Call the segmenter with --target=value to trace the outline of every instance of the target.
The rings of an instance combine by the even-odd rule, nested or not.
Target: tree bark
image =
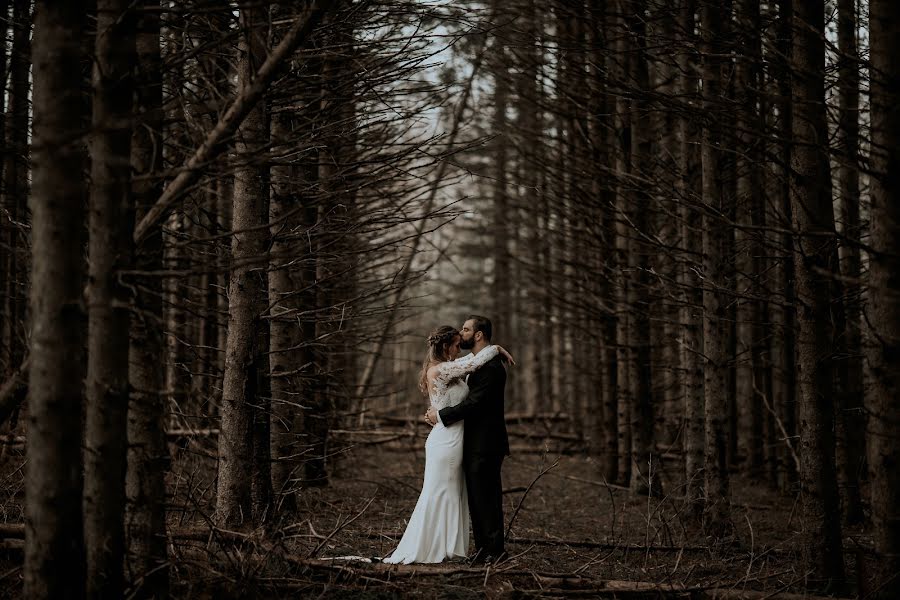
[[[8,257],[3,257],[0,261],[0,291],[5,295],[1,305],[5,309],[0,312],[0,377],[7,379],[16,368],[11,359],[13,320],[5,304],[9,295],[8,288],[12,276],[9,270]],[[8,196],[0,189],[0,243],[6,244],[11,250],[9,240],[13,226],[10,217],[12,210]],[[7,71],[7,45],[5,41],[0,47],[0,73],[4,74],[3,83],[0,87],[3,92],[0,96],[0,140],[6,140],[6,94],[5,75]],[[0,14],[6,16],[9,12],[9,0],[0,0]],[[4,21],[0,26],[3,41],[8,39],[8,24]]]
[[[302,380],[293,373],[297,367],[298,353],[293,350],[299,342],[298,330],[292,313],[297,307],[292,295],[293,287],[289,269],[292,247],[284,232],[293,230],[284,220],[293,203],[300,201],[292,184],[291,165],[275,165],[271,168],[272,194],[269,204],[269,215],[271,242],[271,256],[268,277],[268,290],[270,306],[268,318],[270,351],[269,361],[272,397],[271,444],[274,503],[276,511],[288,514],[295,512],[297,507],[296,491],[302,463],[299,459],[301,433],[298,407],[302,402]],[[279,111],[271,117],[271,135],[274,145],[291,140],[292,122],[288,114]]]
[[[684,296],[680,319],[683,328],[682,355],[681,361],[684,369],[684,385],[683,447],[685,460],[685,496],[688,500],[691,515],[698,523],[702,517],[705,499],[704,474],[705,423],[704,402],[704,366],[701,359],[703,350],[703,312],[702,281],[697,281],[694,274],[702,269],[702,233],[702,212],[691,205],[700,195],[695,174],[700,166],[696,150],[697,142],[696,128],[682,110],[677,120],[677,133],[678,141],[676,190],[680,199],[679,210],[682,243],[686,252],[679,273]],[[677,93],[688,102],[697,102],[698,91],[696,65],[686,49],[678,53]],[[696,43],[694,33],[696,5],[695,0],[681,0],[678,6],[678,28],[685,47],[690,48]]]
[[[492,125],[493,141],[493,169],[491,238],[493,242],[492,254],[494,265],[492,295],[494,310],[491,318],[494,332],[500,335],[498,339],[510,339],[512,335],[507,317],[511,308],[510,211],[509,193],[507,180],[508,164],[509,129],[507,116],[509,93],[509,61],[506,48],[506,33],[502,26],[495,33],[490,54],[494,84]],[[493,14],[501,14],[501,0],[493,0]]]
[[[709,534],[720,537],[730,534],[733,529],[730,517],[730,498],[728,464],[728,423],[729,389],[727,383],[727,301],[721,289],[726,286],[725,277],[727,222],[723,217],[728,213],[720,170],[722,134],[718,114],[724,93],[722,72],[723,28],[730,18],[730,2],[718,5],[704,4],[701,9],[701,49],[703,53],[703,108],[706,115],[702,135],[702,193],[705,210],[703,217],[703,300],[704,324],[703,339],[704,345],[705,483],[706,496],[704,524]]]
[[[792,118],[790,58],[792,38],[792,0],[779,0],[776,39],[779,59],[776,74],[780,100],[778,104],[779,121],[777,125],[780,138],[775,151],[781,162],[775,180],[779,182],[776,192],[777,202],[772,211],[775,223],[785,232],[775,236],[774,244],[782,249],[782,254],[788,258],[778,261],[778,268],[776,272],[784,290],[781,306],[777,313],[780,337],[773,336],[773,353],[777,367],[773,393],[774,409],[783,425],[788,438],[782,441],[778,455],[779,486],[783,492],[795,493],[799,473],[788,444],[796,444],[797,421],[796,328],[796,316],[793,308],[796,301],[795,276],[793,257],[794,242],[791,230],[790,177],[790,159],[792,131]]]
[[[165,475],[169,468],[169,457],[165,434],[165,370],[158,358],[164,355],[162,298],[163,290],[161,278],[150,276],[137,280],[136,311],[133,316],[129,352],[129,377],[131,390],[127,424],[128,447],[126,477],[126,504],[125,531],[128,545],[126,559],[128,581],[134,582],[139,598],[162,599],[168,597],[169,577],[167,554],[165,510]],[[159,0],[145,0],[136,25],[137,74],[135,110],[138,120],[132,141],[131,154],[132,169],[137,178],[132,184],[137,222],[161,192],[161,177],[153,175],[163,168],[162,62],[160,44]],[[135,258],[135,269],[146,273],[162,269],[162,229],[156,226],[146,238]]]
[[[617,369],[616,384],[618,435],[618,447],[617,452],[619,460],[617,483],[626,486],[630,485],[632,446],[631,411],[634,385],[633,350],[630,346],[629,329],[632,325],[630,298],[632,285],[627,275],[633,267],[633,253],[631,249],[628,216],[629,199],[627,193],[629,186],[624,183],[621,174],[627,173],[631,169],[630,101],[622,94],[616,94],[614,130],[618,139],[615,147],[616,157],[615,169],[618,174],[615,201],[615,229],[616,327]],[[612,70],[615,86],[625,86],[629,73],[628,62],[619,60]],[[613,26],[625,30],[624,16],[627,7],[626,0],[617,0]],[[616,41],[616,53],[623,56],[628,54],[628,42],[626,34],[619,34]]]
[[[268,132],[264,103],[255,103],[238,130],[234,158],[236,164],[232,224],[235,233],[232,239],[233,264],[229,284],[229,313],[218,455],[219,459],[216,508],[217,520],[222,526],[238,526],[250,524],[252,517],[252,496],[253,448],[254,398],[251,394],[256,384],[259,318],[265,307],[265,277],[256,264],[264,258],[268,233],[266,228],[268,208],[267,193],[267,174],[255,163],[246,164],[252,153],[265,145]],[[264,31],[260,28],[264,23],[264,12],[258,8],[242,8],[240,14],[242,30],[239,48],[238,75],[239,96],[254,85],[253,77],[257,67],[265,58]]]
[[[844,515],[848,524],[860,523],[864,519],[860,486],[860,479],[865,467],[865,416],[863,408],[864,387],[861,336],[861,254],[858,244],[862,236],[860,221],[859,156],[859,105],[860,67],[857,38],[856,0],[838,0],[838,43],[841,56],[839,60],[839,89],[840,111],[838,127],[838,144],[840,195],[844,237],[847,241],[842,247],[841,267],[845,322],[844,343],[846,353],[840,368],[843,374],[839,410],[838,430],[842,441],[839,447],[842,451],[838,461],[839,479],[844,490]]]
[[[256,325],[257,339],[256,353],[251,371],[255,374],[255,384],[246,397],[253,399],[253,429],[252,433],[253,463],[251,474],[252,480],[252,514],[255,523],[262,524],[268,522],[271,516],[273,499],[271,437],[271,397],[269,354],[269,332],[267,326]],[[265,310],[265,306],[262,302],[260,308],[261,313]],[[263,286],[263,295],[268,291]]]
[[[190,384],[187,344],[188,314],[184,299],[187,294],[185,277],[168,276],[163,279],[164,296],[163,310],[165,341],[165,387],[168,405],[181,412],[189,396]],[[185,160],[185,149],[191,141],[186,127],[187,117],[185,109],[187,82],[184,62],[177,61],[163,72],[163,97],[172,99],[165,103],[165,138],[168,142],[163,145],[163,163],[166,167],[182,165]],[[187,220],[183,210],[175,210],[166,217],[165,225],[155,227],[162,230],[163,255],[162,260],[164,267],[183,274],[190,267],[187,249],[178,243],[186,238]],[[165,37],[163,62],[186,51],[186,39],[181,28],[163,28]],[[167,410],[169,426],[178,427],[177,418],[172,411]],[[142,214],[150,208],[142,207]],[[166,181],[166,187],[172,182]]]
[[[541,237],[538,208],[540,204],[538,181],[541,159],[540,138],[543,126],[543,112],[540,106],[539,52],[536,46],[540,35],[538,16],[534,0],[524,0],[520,15],[521,24],[516,31],[522,31],[518,45],[518,59],[521,65],[517,81],[518,109],[516,113],[515,129],[519,135],[517,147],[519,179],[522,188],[523,224],[519,239],[524,246],[525,274],[524,296],[520,305],[523,311],[523,322],[527,331],[534,331],[538,328],[541,296],[545,292],[539,284],[540,278],[539,262]],[[521,338],[522,346],[519,350],[532,367],[522,372],[523,386],[523,400],[526,411],[536,412],[540,402],[546,398],[546,393],[542,387],[546,366],[542,360],[542,347],[533,336],[525,336]]]
[[[763,252],[756,240],[762,232],[750,225],[759,225],[761,182],[759,175],[760,154],[757,150],[760,129],[757,114],[760,84],[759,70],[761,62],[760,39],[761,27],[758,1],[742,0],[738,6],[739,42],[735,70],[735,100],[738,105],[735,128],[736,147],[740,149],[736,156],[736,172],[735,285],[737,294],[736,345],[736,400],[741,420],[741,435],[740,446],[749,459],[749,471],[752,478],[762,479],[765,459],[764,444],[764,405],[762,394],[765,388],[759,327],[761,307],[758,299],[761,274],[759,259]]]
[[[792,76],[791,97],[793,106],[791,164],[791,202],[793,227],[797,234],[794,251],[797,287],[798,369],[801,458],[801,503],[803,519],[805,568],[812,573],[810,585],[821,585],[827,589],[843,579],[843,561],[840,533],[840,516],[835,469],[833,394],[833,340],[831,280],[838,268],[833,262],[835,238],[827,148],[827,129],[824,98],[824,8],[821,0],[797,0],[794,5],[794,28],[791,56]]]
[[[900,569],[900,410],[896,394],[900,388],[900,369],[897,364],[900,353],[900,155],[896,152],[900,141],[900,66],[897,61],[900,51],[900,15],[895,4],[888,0],[871,0],[869,7],[872,76],[871,81],[872,140],[871,215],[869,303],[865,320],[870,327],[867,357],[871,367],[871,392],[867,399],[869,417],[868,456],[870,468],[872,516],[879,567],[879,598],[886,599],[896,594],[897,574]]]
[[[632,386],[634,393],[631,406],[630,423],[632,431],[631,466],[631,490],[636,493],[657,495],[661,493],[658,465],[653,463],[654,435],[654,392],[651,373],[652,357],[650,316],[653,288],[650,276],[650,247],[646,240],[651,237],[650,225],[651,199],[649,190],[641,185],[634,193],[634,219],[635,231],[630,234],[641,241],[632,241],[632,252],[636,254],[635,301],[631,308],[634,314],[633,345],[636,378]],[[634,83],[638,91],[632,110],[631,143],[631,167],[636,178],[647,172],[651,159],[651,134],[646,115],[649,111],[646,92],[650,89],[648,66],[645,13],[647,7],[645,0],[631,0],[628,13],[631,17],[629,24],[629,32],[634,41],[633,54],[631,58]]]
[[[21,363],[25,350],[25,310],[28,273],[24,260],[27,250],[28,149],[29,109],[29,73],[31,62],[30,32],[31,28],[31,2],[27,0],[13,0],[13,31],[12,52],[10,56],[10,84],[8,93],[5,126],[5,151],[3,159],[2,190],[5,208],[9,213],[3,216],[9,219],[4,242],[8,246],[4,254],[5,287],[3,291],[4,337],[8,346],[10,369]]]
[[[87,595],[92,598],[120,598],[123,593],[123,580],[126,438],[128,395],[129,300],[127,290],[120,278],[120,272],[130,267],[133,254],[132,230],[134,223],[134,207],[130,184],[130,166],[133,81],[131,75],[135,52],[135,13],[129,0],[99,0],[97,7],[98,13],[93,82],[93,113],[90,152],[92,161],[89,228],[88,339],[88,361],[85,433],[84,529],[87,566]]]
[[[34,39],[34,99],[32,225],[32,284],[30,302],[32,318],[32,345],[29,383],[26,476],[24,598],[80,598],[84,592],[84,563],[81,508],[82,487],[81,460],[82,382],[85,315],[82,294],[84,272],[82,227],[86,194],[84,173],[85,155],[80,130],[82,123],[82,39],[86,23],[87,5],[77,0],[66,2],[37,2]]]
[[[615,203],[614,186],[608,175],[613,171],[615,158],[613,146],[612,121],[610,115],[614,112],[615,100],[609,87],[611,83],[607,68],[610,39],[605,27],[608,22],[606,0],[592,0],[589,5],[590,30],[592,53],[589,58],[591,66],[590,83],[590,97],[593,104],[589,109],[593,155],[592,194],[596,207],[599,235],[595,242],[606,261],[606,269],[599,274],[596,288],[598,296],[611,305],[615,291],[614,283],[615,263]],[[618,423],[616,385],[617,365],[615,314],[611,306],[606,306],[598,323],[598,331],[601,373],[597,379],[596,401],[589,409],[599,413],[596,431],[597,445],[601,458],[601,472],[606,481],[616,481],[618,473]]]

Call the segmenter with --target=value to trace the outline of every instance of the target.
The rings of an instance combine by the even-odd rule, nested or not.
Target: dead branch
[[[314,558],[315,556],[321,549],[326,544],[340,531],[344,528],[358,519],[365,512],[378,495],[373,495],[360,511],[355,516],[348,520],[338,524],[332,532],[322,540],[318,546],[308,555],[308,558]]]
[[[532,592],[542,596],[553,590],[566,595],[580,595],[596,597],[599,591],[614,594],[616,598],[646,598],[650,594],[657,598],[700,598],[706,600],[829,600],[824,597],[798,594],[735,589],[723,587],[708,588],[670,583],[594,579],[569,573],[548,573],[521,569],[517,570],[493,570],[489,567],[473,568],[450,564],[426,564],[396,565],[358,560],[318,559],[303,559],[285,555],[284,559],[298,567],[331,571],[348,576],[370,580],[379,576],[385,579],[394,579],[398,577],[447,577],[453,575],[489,579],[492,575],[505,577],[530,576],[542,586],[539,590],[518,590],[525,593]]]
[[[626,486],[622,486],[608,483],[605,481],[594,481],[580,478],[573,476],[556,473],[552,473],[554,476],[591,485],[608,488],[609,489],[615,489],[625,491],[630,491],[630,488]]]
[[[166,188],[155,204],[151,207],[135,228],[134,239],[136,243],[140,244],[154,225],[162,218],[164,214],[199,177],[204,166],[221,153],[225,148],[223,141],[233,135],[252,109],[261,99],[276,75],[282,62],[302,43],[309,39],[311,33],[324,17],[329,3],[312,2],[297,16],[294,24],[278,45],[266,59],[253,78],[252,83],[237,94],[227,110],[187,162],[184,168]]]
[[[365,366],[357,387],[357,395],[363,399],[362,411],[359,416],[359,424],[363,425],[366,413],[365,393],[370,384],[385,344],[393,332],[393,328],[396,321],[401,297],[405,291],[410,280],[412,266],[428,222],[423,218],[416,226],[416,233],[406,257],[405,262],[397,277],[396,287],[387,320]],[[448,141],[448,147],[451,152],[454,148],[466,108],[485,52],[479,51],[473,64],[470,76],[456,110]],[[446,159],[438,163],[438,168],[423,206],[423,214],[430,213],[449,164]]]
[[[565,546],[583,548],[608,549],[617,549],[626,550],[671,552],[690,551],[700,552],[709,550],[710,546],[681,546],[651,545],[608,542],[594,542],[586,540],[573,540],[550,538],[515,537],[507,540],[510,544],[530,544],[546,546]]]
[[[508,539],[513,524],[520,510],[525,499],[532,488],[541,477],[559,465],[559,458],[557,458],[552,465],[541,470],[541,471],[532,481],[527,487],[524,492],[510,518],[504,538]]]

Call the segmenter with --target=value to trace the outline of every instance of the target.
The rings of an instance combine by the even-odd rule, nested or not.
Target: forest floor
[[[734,538],[715,541],[708,538],[688,519],[680,496],[679,461],[666,462],[660,472],[664,494],[660,497],[637,496],[623,489],[601,483],[598,465],[588,457],[536,451],[516,452],[503,463],[504,508],[507,525],[515,513],[507,548],[511,559],[495,568],[470,568],[461,560],[433,566],[397,566],[342,559],[346,556],[385,557],[395,548],[418,497],[424,466],[422,426],[415,435],[399,443],[352,446],[336,461],[327,487],[306,489],[300,497],[299,518],[268,533],[211,531],[207,524],[212,505],[213,440],[193,442],[176,455],[170,481],[171,500],[169,522],[173,596],[180,598],[407,598],[463,598],[602,597],[615,598],[784,597],[786,591],[804,595],[804,575],[799,567],[800,521],[795,500],[735,474],[732,481]],[[6,523],[22,523],[21,460],[6,452],[3,466],[7,495],[0,499],[0,513]],[[0,598],[21,596],[21,549],[6,548],[0,562]],[[855,582],[855,553],[846,552],[849,577]],[[845,531],[845,539],[860,540],[859,531]],[[844,594],[855,598],[855,585]],[[741,595],[740,590],[765,593]]]

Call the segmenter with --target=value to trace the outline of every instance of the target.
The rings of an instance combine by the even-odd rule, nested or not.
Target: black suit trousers
[[[473,529],[475,550],[487,555],[499,556],[504,550],[504,530],[501,471],[504,455],[474,455],[465,457],[464,464],[470,515]]]

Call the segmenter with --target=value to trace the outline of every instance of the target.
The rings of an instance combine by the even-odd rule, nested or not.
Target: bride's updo
[[[427,350],[422,369],[419,382],[419,389],[427,398],[428,394],[427,371],[432,364],[442,362],[449,359],[448,352],[449,347],[453,344],[455,338],[459,335],[459,331],[451,326],[445,325],[437,328],[431,333],[427,339]]]

